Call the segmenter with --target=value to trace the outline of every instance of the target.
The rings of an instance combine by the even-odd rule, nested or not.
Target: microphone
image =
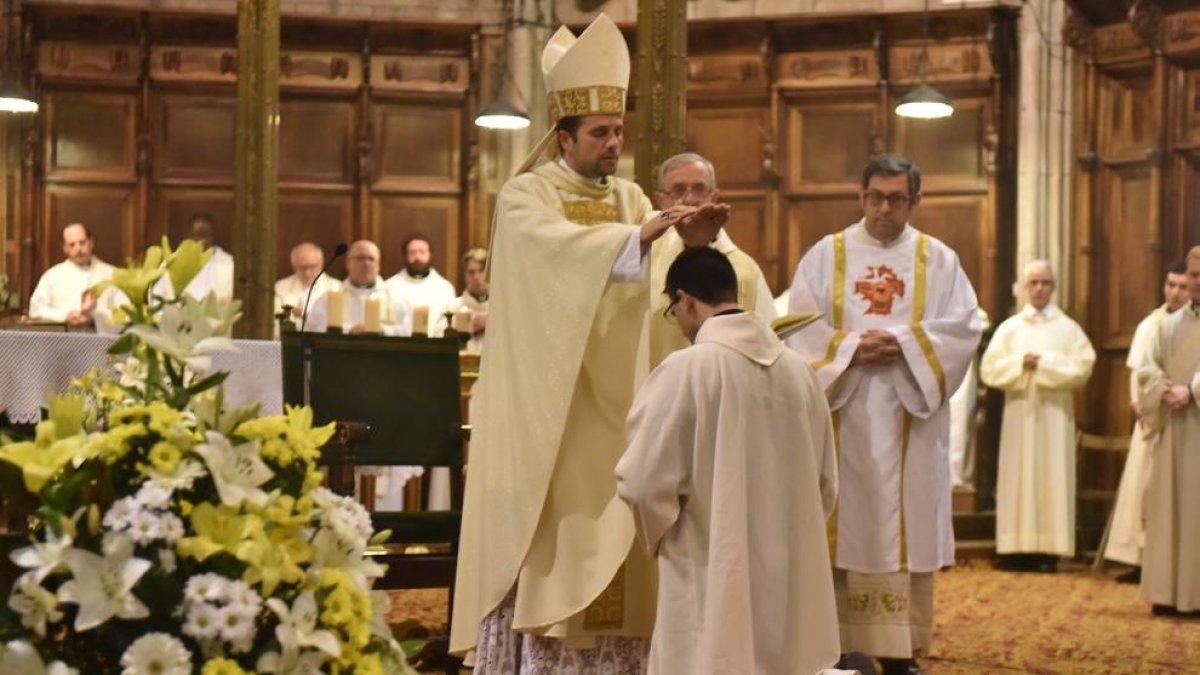
[[[303,332],[308,318],[307,310],[313,290],[317,282],[327,271],[336,260],[347,253],[349,247],[346,243],[342,242],[337,244],[334,253],[314,279],[308,290],[302,312],[302,321],[299,332]]]

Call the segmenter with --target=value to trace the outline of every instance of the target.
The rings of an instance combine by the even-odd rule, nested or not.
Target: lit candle
[[[413,309],[413,335],[427,335],[429,323],[429,306],[418,306]]]
[[[326,306],[327,326],[326,330],[335,330],[340,332],[343,328],[344,318],[344,292],[340,289],[332,289],[326,292]]]
[[[367,333],[381,333],[381,301],[377,296],[373,295],[365,299],[364,304],[364,310],[363,331]]]

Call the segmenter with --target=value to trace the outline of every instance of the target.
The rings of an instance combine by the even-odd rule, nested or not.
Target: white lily
[[[35,675],[80,675],[78,670],[67,666],[58,660],[46,665],[40,655],[30,643],[23,641],[12,641],[0,648],[0,673],[8,674]]]
[[[273,673],[277,675],[323,675],[323,667],[328,659],[326,655],[318,651],[310,651],[302,652],[294,651],[287,652],[267,652],[260,657],[256,664],[256,670],[263,673]]]
[[[40,637],[45,637],[47,622],[52,623],[62,620],[63,614],[59,609],[58,598],[54,593],[42,587],[32,572],[20,576],[14,586],[8,601],[9,608],[21,615],[21,625],[33,631]]]
[[[267,503],[267,494],[259,488],[275,475],[260,457],[258,441],[233,446],[225,436],[208,430],[205,434],[207,443],[197,445],[192,449],[204,459],[224,505],[236,507],[246,500],[259,507]]]
[[[365,544],[361,546],[346,545],[333,531],[322,528],[311,541],[314,554],[313,565],[341,569],[348,573],[357,585],[364,590],[370,590],[372,580],[383,576],[386,571],[384,566],[365,556]]]
[[[191,488],[195,480],[206,475],[205,469],[200,463],[190,459],[183,459],[171,473],[162,473],[152,468],[149,472],[149,476],[152,483],[170,490],[182,489],[186,490]]]
[[[82,632],[100,625],[114,617],[130,619],[146,618],[150,611],[132,592],[133,587],[152,565],[150,561],[132,557],[133,544],[127,537],[121,536],[107,545],[104,557],[83,549],[73,549],[66,554],[65,562],[74,577],[59,588],[58,597],[61,602],[77,604],[79,608],[75,623],[75,630]]]
[[[35,542],[30,546],[17,550],[10,554],[11,560],[18,566],[32,570],[35,579],[39,583],[56,570],[63,569],[65,553],[72,549],[73,541],[71,536],[65,532],[60,536],[54,533],[52,529],[48,528],[46,542]]]
[[[230,303],[224,308],[215,299],[198,301],[185,294],[180,303],[169,305],[162,310],[158,325],[136,324],[129,329],[149,347],[185,363],[191,369],[198,372],[208,371],[211,365],[209,354],[222,351],[235,351],[236,347],[227,335],[231,314],[236,314],[240,304],[236,301]]]
[[[298,595],[290,610],[284,602],[276,598],[271,598],[266,601],[267,606],[279,617],[280,622],[274,631],[286,657],[289,651],[294,652],[304,647],[311,647],[319,650],[332,657],[339,657],[341,653],[340,647],[333,632],[315,627],[319,614],[314,593],[310,590]]]

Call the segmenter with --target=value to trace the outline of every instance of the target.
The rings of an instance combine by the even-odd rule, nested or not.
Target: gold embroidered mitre
[[[577,39],[566,27],[561,27],[550,39],[543,51],[541,65],[547,96],[551,121],[555,123],[564,117],[602,114],[623,116],[630,71],[629,51],[623,36],[615,24],[605,14],[600,14]]]

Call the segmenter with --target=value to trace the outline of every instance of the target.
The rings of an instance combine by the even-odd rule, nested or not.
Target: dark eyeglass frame
[[[880,206],[886,201],[891,208],[900,208],[908,206],[912,202],[912,197],[906,194],[896,193],[889,194],[873,191],[867,191],[864,196],[866,201],[871,205],[876,207]]]

